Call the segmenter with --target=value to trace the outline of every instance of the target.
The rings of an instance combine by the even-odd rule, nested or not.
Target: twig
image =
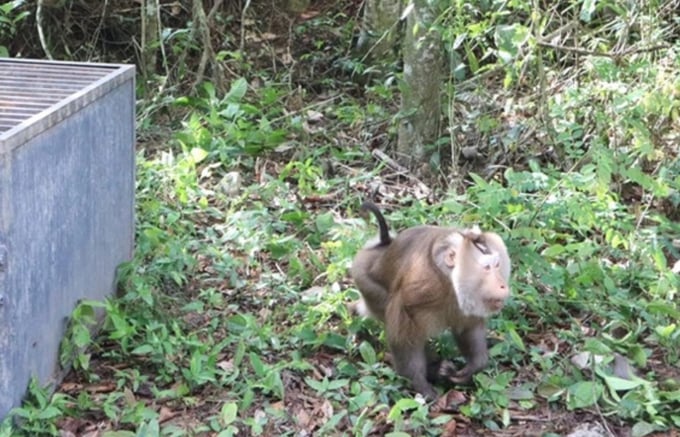
[[[289,118],[295,115],[299,114],[312,108],[323,106],[343,96],[339,93],[338,95],[332,96],[324,100],[315,102],[308,105],[298,110],[287,112],[269,121],[272,123],[278,122],[278,121]]]
[[[40,43],[42,48],[46,55],[49,60],[53,60],[53,57],[47,45],[44,33],[42,24],[43,20],[43,6],[44,0],[38,0],[36,12],[36,24],[38,32]]]
[[[635,227],[636,231],[641,227],[642,223],[647,215],[647,213],[651,207],[655,199],[654,194],[650,194],[649,200],[646,204],[642,212],[640,212],[637,222]],[[654,170],[651,174],[654,175],[656,174],[663,162],[659,162]],[[643,193],[644,195],[644,188]]]
[[[207,18],[207,19],[210,24],[214,18],[214,17],[218,11],[218,10],[221,6],[223,2],[223,0],[216,0],[213,6],[209,12]]]
[[[535,422],[548,422],[552,421],[552,419],[548,417],[542,417],[526,415],[520,415],[512,414],[512,419],[517,421],[520,420]]]
[[[96,43],[101,33],[101,29],[103,28],[104,22],[106,15],[106,10],[108,6],[108,0],[104,0],[102,11],[100,17],[96,30],[92,33],[91,44],[88,51],[87,59],[92,59],[96,47]]]
[[[542,38],[542,41],[548,41],[553,39],[558,36],[560,36],[564,33],[568,31],[569,31],[576,26],[577,22],[573,21],[570,21],[564,25],[547,35]]]
[[[395,161],[382,151],[378,149],[374,149],[371,153],[374,157],[380,160],[395,171],[401,174],[417,184],[420,189],[427,194],[431,192],[430,188],[416,177],[409,172],[407,168],[404,167]]]
[[[168,63],[168,60],[165,49],[165,42],[163,41],[163,37],[161,33],[163,28],[161,18],[161,8],[160,4],[157,4],[156,12],[157,12],[156,16],[157,22],[157,27],[159,34],[158,36],[160,49],[163,61],[163,66],[165,70],[166,74],[163,83],[163,89],[165,86],[165,84],[170,76],[170,71]]]
[[[246,14],[249,7],[251,3],[251,0],[246,0],[246,1],[242,10],[241,15],[241,27],[240,44],[239,51],[242,56],[244,55],[245,37],[245,24]]]
[[[340,189],[326,194],[310,195],[304,197],[300,197],[300,200],[304,203],[326,203],[337,200],[338,198],[342,197],[343,193],[343,189]]]
[[[668,49],[671,47],[666,44],[662,44],[641,48],[633,48],[626,50],[615,52],[603,52],[593,51],[576,47],[565,46],[549,43],[545,41],[539,41],[536,43],[540,46],[557,50],[571,52],[587,56],[592,56],[607,57],[617,59],[631,54]]]
[[[210,29],[206,14],[201,0],[193,0],[192,5],[192,17],[195,22],[194,28],[199,37],[202,41],[204,47],[201,56],[192,88],[196,89],[204,79],[205,72],[210,59],[214,58],[213,53],[212,44],[210,36]]]

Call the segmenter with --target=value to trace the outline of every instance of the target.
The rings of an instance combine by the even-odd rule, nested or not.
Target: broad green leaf
[[[631,390],[635,388],[645,384],[645,381],[640,379],[629,380],[621,378],[615,376],[605,375],[601,375],[605,382],[612,391],[622,391]]]
[[[279,399],[283,399],[285,394],[285,388],[279,371],[271,371],[267,376],[266,381],[266,385]]]
[[[208,156],[208,152],[203,149],[199,147],[195,147],[191,149],[190,154],[194,163],[199,163],[202,161]]]
[[[326,213],[317,215],[315,222],[317,229],[319,233],[324,234],[328,232],[332,228],[334,224],[334,218],[332,213]]]
[[[534,399],[534,392],[529,388],[525,386],[521,386],[517,387],[512,387],[508,389],[508,397],[512,400],[530,400]]]
[[[584,408],[594,405],[599,399],[603,393],[603,389],[602,385],[595,381],[581,381],[574,384],[568,388],[567,406],[569,410]]]
[[[362,357],[363,361],[367,364],[371,365],[375,364],[377,360],[376,357],[376,353],[372,346],[368,342],[364,341],[359,345],[359,351]]]
[[[526,352],[526,348],[522,339],[515,328],[513,327],[508,327],[507,332],[509,335],[513,343],[518,348],[523,352]]]
[[[330,380],[328,385],[328,389],[331,390],[336,390],[343,387],[347,386],[349,383],[349,379],[340,379],[336,380]]]
[[[369,391],[365,390],[367,391],[363,391],[356,396],[350,399],[350,405],[356,410],[361,410],[365,408],[375,404],[375,395],[373,391]]]
[[[584,0],[582,4],[581,10],[579,16],[581,20],[587,23],[591,21],[592,16],[596,9],[597,0]]]
[[[131,353],[135,355],[145,355],[153,353],[155,351],[154,347],[148,344],[143,344],[133,349]]]
[[[639,422],[635,423],[631,430],[631,437],[643,437],[655,431],[656,427],[652,424],[648,423],[644,421]]]
[[[260,377],[264,376],[266,370],[265,365],[262,361],[258,354],[253,352],[249,352],[249,357],[251,365],[256,375]]]
[[[345,350],[347,345],[347,338],[341,335],[333,333],[329,333],[324,340],[323,344],[327,346],[335,348],[339,350]]]
[[[87,346],[91,341],[90,330],[85,326],[80,325],[74,326],[73,335],[73,340],[76,347],[81,348]]]
[[[139,427],[135,437],[160,437],[160,425],[156,419],[151,419],[148,423],[144,423]]]
[[[509,63],[519,55],[519,50],[527,41],[530,34],[528,28],[525,26],[516,23],[509,25],[503,24],[496,26],[494,38],[498,51],[498,55],[504,62]]]
[[[605,373],[604,369],[598,366],[595,370],[596,374],[602,378],[608,387],[613,398],[618,400],[619,396],[617,392],[622,391],[628,391],[648,383],[644,380],[638,377],[632,377],[631,379],[627,379]]]
[[[90,363],[91,359],[91,354],[79,354],[77,358],[80,368],[84,370],[88,370],[89,368]]]
[[[244,341],[239,341],[234,354],[233,361],[234,366],[239,367],[245,355],[246,349],[246,347]]]
[[[403,398],[397,401],[388,414],[388,419],[394,421],[399,419],[403,416],[403,412],[419,408],[422,404],[413,398]]]
[[[668,302],[664,301],[651,301],[646,306],[646,310],[654,314],[666,315],[674,318],[680,321],[680,311]]]
[[[565,248],[563,245],[559,244],[554,244],[545,249],[542,253],[543,256],[550,257],[555,257],[560,255],[565,252]]]
[[[51,419],[62,415],[62,411],[59,409],[53,406],[48,406],[37,415],[37,418],[43,420],[47,419]]]
[[[245,95],[247,88],[248,84],[245,78],[240,78],[233,82],[229,91],[225,97],[225,100],[232,102],[237,102],[241,100]]]
[[[307,377],[306,379],[305,377],[305,382],[312,388],[317,391],[322,392],[326,391],[327,385],[327,380],[322,381],[318,381],[314,379]]]
[[[656,334],[660,337],[665,339],[670,338],[673,333],[675,332],[677,326],[674,322],[669,325],[663,326],[657,326],[654,330]]]

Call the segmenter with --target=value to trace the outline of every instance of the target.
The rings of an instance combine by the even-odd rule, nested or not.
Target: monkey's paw
[[[445,361],[441,363],[439,370],[439,375],[442,380],[455,384],[466,385],[470,384],[472,381],[472,375],[467,365],[461,369],[457,369],[451,361]]]

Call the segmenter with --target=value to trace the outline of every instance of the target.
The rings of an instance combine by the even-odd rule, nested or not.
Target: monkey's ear
[[[479,239],[482,235],[481,229],[480,229],[478,225],[475,225],[471,228],[469,228],[463,231],[464,237],[470,240],[475,241]]]
[[[446,251],[444,255],[444,262],[446,266],[450,268],[454,268],[455,264],[455,258],[456,252],[454,248],[450,247],[446,250]]]

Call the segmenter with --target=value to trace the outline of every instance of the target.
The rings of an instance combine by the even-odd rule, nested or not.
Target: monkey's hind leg
[[[428,400],[433,400],[438,397],[438,393],[428,381],[428,362],[424,343],[414,344],[407,344],[391,343],[390,347],[397,372],[404,377],[410,380],[415,391],[419,392]]]
[[[425,348],[426,357],[427,361],[427,380],[432,383],[436,383],[441,380],[441,376],[440,369],[442,365],[443,361],[437,352],[432,344],[428,343]]]

